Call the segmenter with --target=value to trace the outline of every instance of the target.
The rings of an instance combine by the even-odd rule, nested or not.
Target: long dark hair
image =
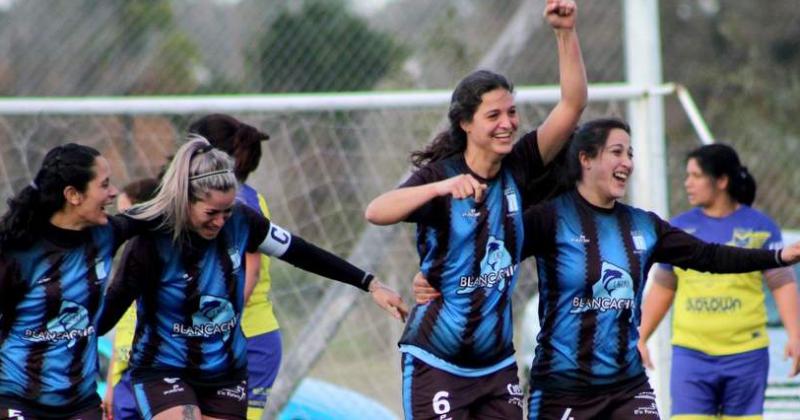
[[[536,183],[541,186],[553,185],[554,186],[546,197],[549,198],[575,188],[576,183],[582,179],[582,167],[580,161],[580,152],[584,153],[591,158],[595,158],[606,144],[610,131],[614,129],[621,129],[630,135],[630,126],[624,121],[617,118],[601,118],[588,121],[578,126],[571,136],[568,145],[562,149],[550,165],[551,169],[547,175],[547,179]]]
[[[479,70],[470,74],[460,81],[453,92],[448,113],[450,127],[436,135],[430,144],[423,149],[411,153],[411,161],[414,166],[420,167],[430,162],[438,161],[463,152],[466,148],[467,136],[461,126],[461,122],[471,122],[476,111],[482,102],[482,95],[496,89],[504,89],[513,94],[513,85],[502,75],[486,70]]]
[[[244,183],[249,175],[258,167],[262,155],[261,142],[270,139],[268,135],[249,125],[241,122],[234,117],[224,114],[211,114],[201,118],[190,125],[188,131],[193,134],[198,134],[208,140],[211,145],[227,153],[234,158],[235,162],[234,172],[238,181]]]
[[[688,154],[686,160],[695,159],[703,173],[716,180],[724,176],[728,177],[727,192],[736,202],[750,206],[755,198],[757,186],[755,180],[746,167],[742,165],[737,153],[731,146],[724,144],[713,144],[699,147]]]
[[[89,183],[96,175],[94,167],[96,158],[101,154],[92,147],[71,143],[53,147],[46,155],[32,183],[8,200],[8,210],[0,220],[0,252],[12,249],[24,249],[32,245],[38,237],[41,227],[45,225],[53,214],[64,208],[65,202],[64,189],[70,185],[80,192],[85,192]]]

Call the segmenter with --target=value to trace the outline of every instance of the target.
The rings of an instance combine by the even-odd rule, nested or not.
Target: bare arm
[[[767,283],[771,283],[771,278],[783,278],[789,276],[790,282],[780,281],[782,284],[771,291],[774,297],[779,314],[783,324],[786,330],[788,339],[786,344],[784,356],[791,357],[793,361],[791,370],[788,376],[796,376],[800,370],[800,311],[798,303],[798,291],[793,270],[790,268],[780,268],[766,271]]]
[[[106,391],[102,401],[104,415],[104,419],[109,420],[113,420],[113,390],[114,386],[113,381],[113,374],[115,361],[116,349],[115,343],[112,348],[112,355],[109,359],[106,378]]]
[[[587,102],[587,79],[578,36],[576,30],[577,8],[573,1],[561,0],[548,0],[544,14],[550,24],[554,28],[557,42],[561,95],[561,99],[538,129],[538,147],[544,164],[550,163],[566,143],[578,122],[582,112]]]
[[[649,355],[646,345],[646,342],[661,322],[669,310],[674,300],[675,290],[664,285],[667,284],[675,284],[677,279],[674,273],[657,267],[654,273],[654,281],[643,302],[642,315],[642,319],[639,331],[640,336],[638,344],[639,350],[645,366],[651,369],[654,367]]]
[[[246,305],[259,279],[260,275],[261,255],[260,253],[246,253],[245,257],[246,261],[245,283],[244,292],[244,301]]]
[[[405,220],[415,211],[434,198],[450,194],[457,199],[474,196],[476,201],[481,201],[487,186],[468,174],[462,174],[440,181],[417,186],[400,188],[385,193],[372,200],[365,212],[365,216],[368,221],[377,225],[385,225],[394,224]]]

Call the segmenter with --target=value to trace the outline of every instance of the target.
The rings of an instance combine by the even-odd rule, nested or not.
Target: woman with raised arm
[[[55,147],[48,152],[32,183],[9,200],[9,208],[0,221],[0,365],[0,417],[25,418],[67,418],[100,419],[102,415],[100,399],[96,391],[96,380],[98,366],[96,320],[103,303],[102,297],[111,267],[111,261],[118,248],[125,240],[146,228],[148,224],[121,216],[108,216],[104,209],[112,203],[118,192],[110,180],[110,169],[107,160],[91,147],[70,143]]]
[[[622,420],[659,418],[654,396],[637,349],[640,308],[646,275],[653,263],[662,262],[699,271],[744,272],[782,267],[800,261],[800,243],[782,249],[770,250],[737,248],[704,242],[664,221],[655,214],[618,202],[624,196],[628,181],[633,172],[633,158],[628,124],[618,119],[600,119],[584,123],[574,134],[569,147],[558,159],[566,173],[561,177],[564,191],[551,200],[526,210],[524,216],[525,241],[521,257],[536,256],[538,273],[540,330],[530,375],[529,419],[575,418]]]
[[[128,305],[135,299],[137,303],[137,325],[130,362],[131,375],[140,414],[143,418],[169,419],[177,417],[245,418],[247,409],[246,387],[247,369],[246,341],[240,326],[244,301],[245,253],[258,251],[281,259],[308,271],[369,291],[374,301],[398,319],[404,318],[406,310],[398,294],[382,285],[370,274],[284,230],[245,205],[236,202],[238,185],[231,156],[210,146],[206,139],[195,135],[178,150],[163,178],[156,197],[131,209],[130,216],[143,220],[160,220],[161,231],[140,236],[132,242],[121,276],[109,286],[105,311],[99,322],[98,331],[103,332],[111,328]]]
[[[574,130],[587,101],[586,76],[575,26],[577,11],[573,1],[548,0],[543,14],[556,33],[562,98],[542,124],[515,142],[519,123],[511,84],[504,76],[484,70],[474,72],[462,80],[453,92],[448,116],[451,127],[438,135],[426,149],[412,154],[412,160],[418,168],[399,188],[379,196],[367,208],[366,217],[370,222],[382,225],[404,221],[417,223],[421,270],[444,295],[444,299],[415,307],[400,341],[403,367],[403,401],[406,418],[522,418],[523,397],[518,383],[511,329],[511,299],[523,242],[522,209],[538,200],[542,191],[535,184]]]
[[[660,265],[655,271],[653,284],[644,300],[639,348],[646,366],[653,368],[645,343],[676,300],[680,303],[674,306],[670,390],[673,416],[732,417],[759,416],[763,414],[769,364],[767,318],[763,283],[772,293],[788,336],[785,353],[793,359],[789,376],[795,376],[800,368],[800,317],[798,313],[798,293],[794,271],[790,266],[741,274],[715,274]],[[781,233],[776,223],[765,214],[750,207],[755,198],[756,183],[731,146],[720,144],[701,146],[688,154],[686,165],[686,178],[684,183],[689,201],[695,208],[674,217],[670,223],[705,241],[758,249],[776,249],[782,245]]]

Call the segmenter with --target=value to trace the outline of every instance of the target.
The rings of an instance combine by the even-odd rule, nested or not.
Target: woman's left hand
[[[401,296],[397,292],[373,278],[369,285],[369,291],[376,304],[389,313],[395,318],[405,323],[409,310],[403,301]]]
[[[786,264],[794,264],[800,262],[800,242],[796,242],[782,249],[780,256],[781,260]]]

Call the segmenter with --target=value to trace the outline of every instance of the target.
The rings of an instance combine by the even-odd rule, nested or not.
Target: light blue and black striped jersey
[[[126,249],[117,274],[107,290],[106,302],[97,327],[101,334],[110,330],[133,301],[137,300],[137,322],[129,365],[133,379],[143,381],[163,376],[179,377],[192,383],[219,384],[246,378],[246,342],[240,324],[243,307],[245,264],[244,253],[257,251],[280,259],[307,271],[366,290],[373,279],[372,275],[282,229],[242,202],[233,206],[231,215],[215,238],[206,240],[191,232],[175,243],[171,231],[149,232],[134,239]]]
[[[634,386],[647,380],[637,347],[641,300],[647,273],[654,262],[664,262],[705,271],[743,272],[779,266],[780,262],[775,251],[741,249],[706,243],[670,225],[654,214],[619,203],[610,209],[594,207],[573,190],[559,196],[547,203],[530,208],[524,214],[525,236],[523,258],[536,254],[539,279],[539,308],[540,330],[531,373],[531,385],[539,389],[589,393],[621,386]]]
[[[41,238],[30,247],[22,250],[8,250],[0,258],[0,372],[0,400],[7,399],[35,407],[54,408],[58,414],[69,415],[93,404],[99,404],[95,382],[98,370],[96,321],[102,305],[102,295],[107,282],[113,256],[121,243],[142,229],[145,224],[121,216],[109,217],[108,224],[77,231],[61,229],[48,223],[42,227]]]
[[[246,342],[239,325],[243,307],[244,267],[243,255],[247,252],[255,252],[269,230],[269,221],[241,204],[237,204],[219,234],[212,240],[204,239],[194,233],[189,233],[176,244],[170,232],[149,233],[135,238],[126,250],[120,274],[109,289],[109,305],[121,306],[136,297],[137,311],[137,324],[129,363],[133,378],[148,379],[152,376],[174,375],[210,383],[242,378],[246,373]],[[105,319],[101,324],[101,330],[107,329]]]
[[[441,292],[442,298],[414,307],[400,342],[401,351],[409,353],[434,367],[463,376],[478,376],[494,372],[515,362],[512,334],[511,296],[516,282],[523,241],[522,210],[530,200],[528,192],[534,179],[543,174],[544,169],[537,145],[536,131],[523,136],[505,158],[498,174],[491,179],[483,179],[469,169],[462,154],[426,165],[413,174],[401,187],[423,185],[468,173],[488,186],[483,202],[477,204],[472,197],[458,200],[448,196],[435,198],[414,212],[407,221],[417,223],[417,248],[420,258],[420,269],[432,286]]]

